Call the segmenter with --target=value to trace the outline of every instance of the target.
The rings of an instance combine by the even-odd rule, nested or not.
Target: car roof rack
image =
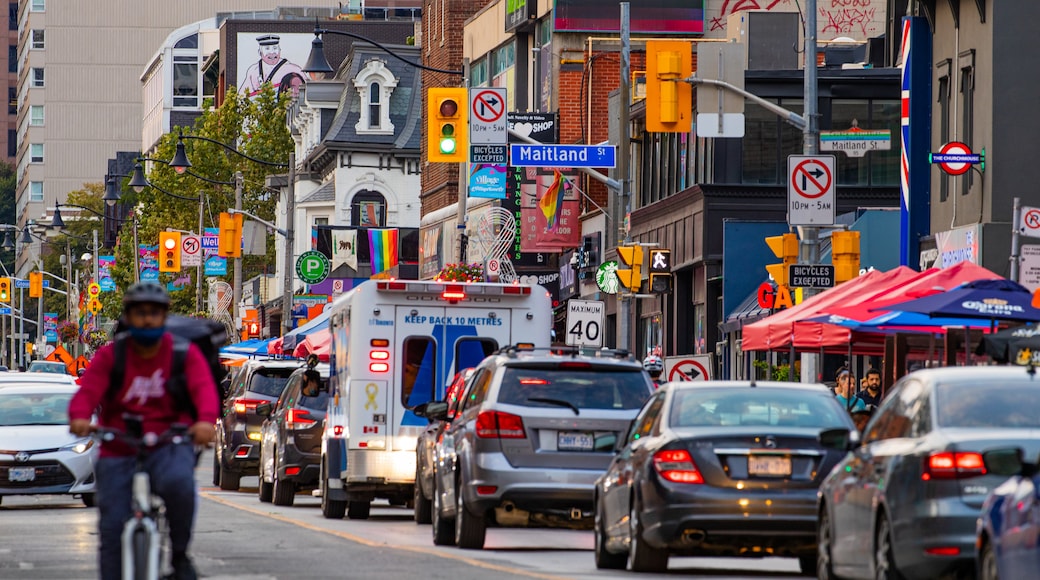
[[[518,345],[509,345],[501,348],[494,353],[514,358],[521,353],[534,353],[538,352],[559,355],[569,355],[573,358],[580,356],[600,358],[612,358],[626,360],[635,360],[634,355],[626,349],[618,349],[570,346],[537,347],[522,344]]]

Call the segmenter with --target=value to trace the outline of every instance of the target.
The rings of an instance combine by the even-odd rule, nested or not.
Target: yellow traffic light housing
[[[427,89],[427,160],[432,163],[439,162],[466,162],[468,158],[468,90],[464,88],[448,88],[441,87]]]
[[[0,302],[10,303],[12,299],[12,289],[11,278],[7,277],[2,277],[4,278],[0,278]]]
[[[860,271],[860,231],[833,231],[831,235],[831,245],[832,261],[835,271],[835,284],[839,284],[856,278]]]
[[[765,238],[767,244],[776,257],[781,259],[783,263],[775,264],[770,264],[766,266],[766,270],[776,282],[778,286],[788,286],[788,280],[789,266],[797,263],[799,246],[797,235],[793,233],[789,233],[778,236],[774,236]]]
[[[221,212],[219,222],[218,247],[218,255],[224,257],[231,257],[236,258],[242,256],[242,214],[235,213]]]
[[[178,232],[159,232],[159,271],[169,273],[177,273],[181,271],[181,234]]]
[[[42,272],[29,272],[29,298],[42,298],[43,294],[43,276]]]
[[[688,41],[670,40],[666,41],[646,41],[646,130],[652,132],[672,132],[689,133],[692,129],[693,102],[692,97],[692,86],[684,80],[692,75],[692,43]]]
[[[616,249],[619,260],[619,266],[616,272],[619,282],[633,293],[638,293],[642,283],[642,275],[641,271],[643,259],[643,247],[637,245],[633,246],[620,246]],[[629,267],[623,269],[622,265]]]

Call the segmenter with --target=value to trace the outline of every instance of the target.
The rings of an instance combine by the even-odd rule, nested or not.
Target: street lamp
[[[312,47],[307,60],[302,70],[308,73],[315,73],[326,74],[333,73],[334,69],[330,65],[324,53],[322,35],[327,34],[342,35],[371,44],[390,55],[407,64],[420,69],[434,72],[462,76],[466,76],[463,70],[454,70],[440,69],[423,65],[406,59],[379,43],[363,36],[353,33],[339,30],[323,29],[316,25],[314,31],[315,37],[312,41]]]

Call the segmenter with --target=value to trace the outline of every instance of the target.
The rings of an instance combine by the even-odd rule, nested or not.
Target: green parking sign
[[[316,284],[325,280],[331,271],[331,265],[329,260],[323,253],[313,250],[304,252],[300,255],[296,263],[296,272],[298,276],[304,283],[311,284]]]

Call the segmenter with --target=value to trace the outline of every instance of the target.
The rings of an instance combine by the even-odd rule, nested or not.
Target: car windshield
[[[668,424],[673,427],[733,426],[788,426],[814,428],[847,427],[849,421],[832,395],[800,389],[783,390],[777,389],[696,388],[676,391]]]
[[[39,372],[61,374],[66,374],[66,366],[62,363],[38,362],[32,362],[28,368],[28,372]]]
[[[1040,382],[1029,377],[1023,371],[1021,379],[994,381],[983,384],[972,382],[945,383],[936,385],[936,400],[937,422],[939,426],[952,428],[1040,428],[1040,406],[1036,405],[1034,399],[1040,387]]]
[[[56,393],[28,394],[24,392],[12,393],[4,393],[0,389],[0,427],[7,426],[42,425],[64,425],[68,423],[67,409],[72,393]]]
[[[294,369],[279,369],[272,368],[257,370],[251,378],[247,390],[254,393],[274,397],[279,397],[287,383],[290,376]]]
[[[561,370],[546,368],[507,367],[504,373],[498,399],[500,403],[532,407],[571,407],[579,409],[607,409],[618,410],[639,409],[650,394],[645,373],[640,369],[626,369],[622,371],[586,370]]]

